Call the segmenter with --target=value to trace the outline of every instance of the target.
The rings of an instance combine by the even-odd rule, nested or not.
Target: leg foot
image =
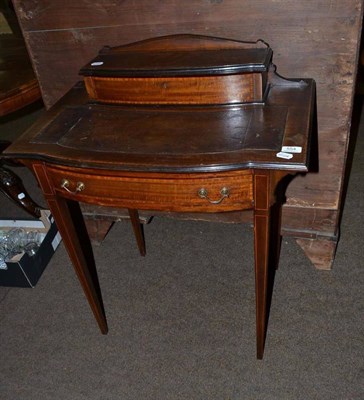
[[[106,219],[96,219],[92,217],[90,217],[84,216],[84,219],[89,236],[92,242],[92,244],[97,245],[101,245],[102,242],[113,224],[113,221]]]
[[[323,239],[319,238],[315,239],[297,238],[296,241],[303,250],[312,263],[317,269],[326,270],[331,270],[335,255],[338,240],[335,236],[332,240],[328,239]]]

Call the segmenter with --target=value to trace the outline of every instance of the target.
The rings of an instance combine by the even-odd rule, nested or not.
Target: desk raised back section
[[[85,65],[79,73],[84,76],[86,88],[91,99],[100,102],[110,104],[231,104],[263,102],[267,87],[267,76],[272,57],[272,50],[263,41],[251,42],[235,41],[205,36],[184,34],[157,38],[117,47],[103,47],[98,56]]]

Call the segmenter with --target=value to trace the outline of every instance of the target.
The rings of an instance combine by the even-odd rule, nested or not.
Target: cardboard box
[[[0,220],[0,230],[9,230],[15,228],[22,228],[28,231],[35,231],[44,233],[44,237],[36,254],[31,256],[24,252],[16,255],[8,261],[6,261],[6,268],[0,269],[0,286],[25,287],[34,287],[38,281],[47,265],[52,257],[61,240],[61,238],[53,218],[48,210],[42,210],[40,220]]]

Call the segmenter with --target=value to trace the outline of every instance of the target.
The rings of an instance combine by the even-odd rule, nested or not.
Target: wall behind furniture
[[[156,36],[180,33],[191,33],[254,41],[261,38],[270,44],[274,52],[274,60],[280,74],[287,77],[312,77],[317,83],[319,146],[319,173],[296,177],[287,190],[287,203],[284,208],[282,232],[297,237],[299,244],[317,267],[326,269],[331,267],[338,238],[338,228],[352,109],[363,8],[363,0],[306,0],[193,0],[189,1],[169,0],[164,1],[130,0],[71,1],[49,0],[13,0],[15,7],[41,87],[44,101],[48,108],[53,104],[79,79],[78,70],[105,45],[115,46]]]

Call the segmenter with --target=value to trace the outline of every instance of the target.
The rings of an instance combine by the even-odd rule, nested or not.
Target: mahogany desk
[[[149,210],[176,212],[218,213],[254,209],[257,346],[257,358],[263,357],[267,318],[268,267],[272,262],[272,242],[279,243],[280,182],[286,175],[308,171],[310,136],[315,95],[314,80],[284,80],[277,76],[272,69],[268,72],[269,90],[263,102],[206,105],[202,104],[127,104],[107,105],[90,101],[83,84],[78,84],[54,107],[49,111],[19,140],[6,150],[6,155],[20,160],[34,171],[56,222],[83,289],[102,333],[106,334],[108,330],[89,239],[85,239],[78,202],[128,209],[141,254],[145,255],[144,241],[137,210]],[[284,146],[295,146],[298,152],[289,154],[287,159],[277,156]]]

